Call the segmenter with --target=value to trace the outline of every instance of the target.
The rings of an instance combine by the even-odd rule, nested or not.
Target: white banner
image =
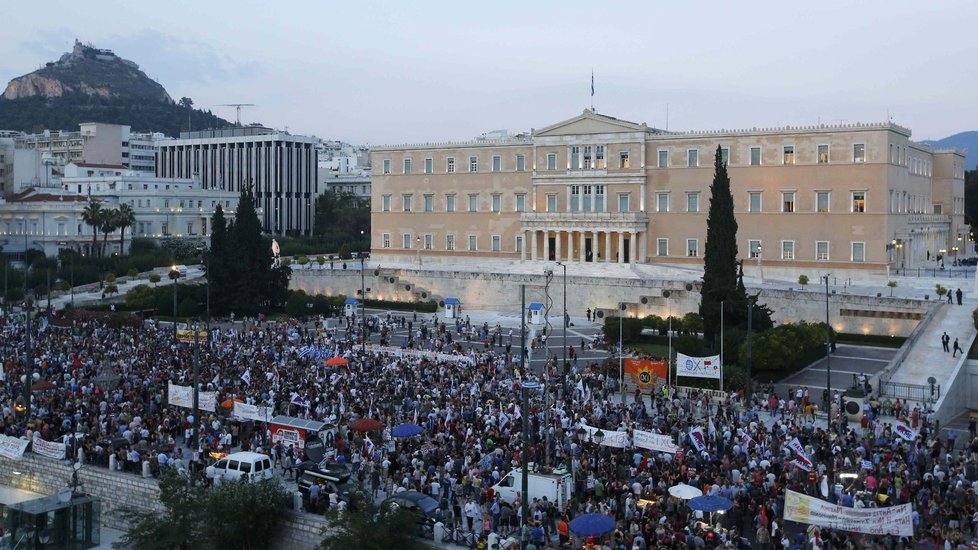
[[[40,435],[35,433],[34,436],[34,441],[31,445],[31,450],[36,454],[57,460],[64,460],[66,451],[68,446],[63,443],[56,443],[52,441],[46,441],[42,439]]]
[[[271,407],[251,405],[246,403],[234,402],[233,415],[238,418],[266,422],[275,416]]]
[[[621,431],[611,431],[601,430],[604,435],[600,444],[605,446],[621,448],[627,447],[629,443],[627,432]],[[600,429],[598,428],[586,425],[581,425],[587,432],[582,441],[592,442],[592,435]]]
[[[369,351],[379,353],[386,353],[394,355],[400,358],[409,357],[417,357],[440,362],[457,362],[461,361],[474,366],[475,361],[470,357],[463,355],[458,355],[421,350],[405,349],[389,346],[379,346],[375,345],[367,347]]]
[[[16,438],[0,434],[0,457],[2,457],[14,460],[20,460],[28,446],[29,440]]]
[[[168,385],[168,404],[193,409],[193,388],[189,386],[182,386],[176,385],[171,382]],[[205,392],[203,391],[198,393],[199,399],[199,409],[212,412],[216,411],[216,406],[217,396],[216,392]]]
[[[49,458],[60,460],[64,460],[66,453],[66,445],[62,443],[52,442],[44,440],[36,433],[31,448],[33,453]]]
[[[871,508],[864,509],[843,507],[787,489],[785,500],[784,519],[844,531],[853,531],[867,534],[880,535],[890,534],[905,537],[913,537],[912,508],[910,503],[893,507]]]
[[[671,435],[638,430],[633,430],[633,446],[661,452],[675,453],[681,449],[673,440]]]
[[[679,376],[715,379],[721,379],[721,368],[719,355],[706,357],[693,357],[685,355],[681,353],[677,353],[676,364],[676,375]]]

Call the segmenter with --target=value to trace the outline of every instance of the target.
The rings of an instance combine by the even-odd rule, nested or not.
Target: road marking
[[[887,363],[891,361],[887,359],[868,358],[853,356],[841,356],[835,355],[837,356],[831,356],[832,358],[854,360],[869,361]]]

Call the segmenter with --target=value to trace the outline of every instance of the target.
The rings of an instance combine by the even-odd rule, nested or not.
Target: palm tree
[[[105,211],[100,203],[91,199],[88,204],[84,209],[82,215],[82,221],[93,228],[93,242],[91,250],[91,254],[95,257],[97,246],[97,236],[102,224]]]
[[[105,211],[104,212],[102,222],[100,228],[104,235],[103,240],[102,255],[104,255],[107,249],[107,241],[108,235],[116,229],[117,225],[118,209],[110,209]]]
[[[116,220],[116,227],[120,229],[120,255],[124,250],[124,235],[127,227],[132,227],[135,223],[135,213],[130,205],[124,203],[120,205],[117,211]]]

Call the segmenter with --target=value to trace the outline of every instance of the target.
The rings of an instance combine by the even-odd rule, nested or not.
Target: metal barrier
[[[920,277],[935,278],[946,278],[950,279],[954,278],[971,279],[974,275],[974,270],[966,267],[957,267],[944,269],[938,268],[921,268],[892,268],[891,273],[895,276],[922,278]]]
[[[880,397],[887,397],[924,403],[929,402],[935,402],[941,397],[941,386],[937,384],[933,385],[926,385],[910,384],[886,381],[880,381],[879,393]]]

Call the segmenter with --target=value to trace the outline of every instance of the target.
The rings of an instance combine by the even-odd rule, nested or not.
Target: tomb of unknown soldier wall
[[[527,289],[527,303],[544,301],[545,277],[541,274],[499,273],[368,267],[362,284],[370,290],[366,295],[368,299],[403,301],[442,301],[447,297],[458,297],[465,309],[507,312],[519,312],[519,287],[525,284]],[[618,302],[627,304],[626,316],[637,317],[652,315],[681,317],[687,313],[698,311],[700,297],[698,280],[672,280],[604,277],[600,278],[567,275],[567,308],[572,317],[583,317],[587,309],[614,316]],[[839,332],[907,337],[925,316],[933,301],[856,295],[834,292],[829,296],[829,313],[832,325]],[[812,283],[805,289],[762,289],[758,303],[767,304],[774,312],[773,320],[777,323],[802,321],[819,322],[825,318],[825,288]],[[311,295],[357,296],[362,285],[359,269],[336,270],[295,269],[290,284],[291,290],[302,290]],[[563,280],[559,273],[550,282],[549,293],[554,305],[550,315],[559,317],[563,304]],[[443,316],[444,308],[439,307],[439,316]],[[758,290],[748,288],[751,295]]]

